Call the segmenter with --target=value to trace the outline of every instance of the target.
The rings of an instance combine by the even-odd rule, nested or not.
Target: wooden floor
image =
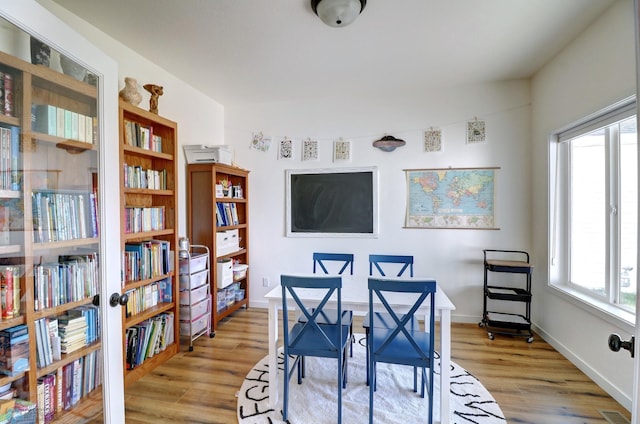
[[[630,414],[588,378],[540,338],[529,344],[524,339],[497,335],[493,341],[488,339],[486,331],[475,324],[452,324],[452,360],[476,376],[496,399],[509,423],[554,424],[576,424],[607,423],[598,410],[619,411],[629,419]],[[194,341],[194,352],[189,352],[187,342],[178,355],[125,390],[126,424],[151,423],[214,423],[227,424],[237,422],[236,407],[236,395],[246,374],[255,363],[267,354],[267,311],[262,309],[253,308],[239,311],[221,323],[214,338],[202,337]],[[354,328],[358,329],[361,321],[354,324]]]

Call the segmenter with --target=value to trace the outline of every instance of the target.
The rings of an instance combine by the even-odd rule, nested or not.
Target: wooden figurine
[[[153,113],[158,114],[158,102],[159,96],[163,95],[163,87],[158,85],[152,84],[146,84],[142,87],[146,90],[151,94],[150,101],[150,112]]]

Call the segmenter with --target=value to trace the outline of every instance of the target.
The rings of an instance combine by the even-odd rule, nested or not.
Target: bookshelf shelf
[[[122,293],[130,296],[127,308],[123,307],[123,329],[124,361],[123,365],[125,386],[137,380],[174,355],[179,351],[179,319],[178,294],[179,286],[176,275],[178,267],[177,240],[178,207],[177,174],[175,159],[177,155],[177,123],[134,106],[121,100],[119,104],[119,126],[121,222],[122,251],[124,264]],[[130,167],[145,170],[153,170],[164,173],[162,189],[136,188],[128,187],[130,181],[124,171]],[[144,275],[142,262],[136,259],[145,255],[141,249],[147,249],[163,266],[162,272]],[[156,213],[163,220],[162,225],[138,226],[135,212],[143,215]],[[153,354],[143,345],[142,335],[148,331],[152,334],[159,333]],[[148,307],[127,317],[127,310],[134,311],[142,308],[134,307],[132,298],[151,292],[150,297],[144,296],[142,300]],[[160,245],[163,253],[153,249],[150,245]],[[150,231],[133,231],[150,228],[163,228]],[[128,221],[128,214],[134,214],[133,221]]]
[[[249,264],[249,171],[244,169],[222,164],[188,164],[187,169],[187,232],[192,243],[207,246],[211,253],[212,271],[211,275],[212,311],[212,330],[216,331],[219,321],[240,309],[249,307],[250,274],[248,270],[242,278],[233,278],[229,285],[219,282],[220,277],[216,271],[217,261],[230,259],[234,264]],[[216,186],[224,182],[238,188],[243,197],[224,197],[216,196]],[[232,206],[233,215],[223,218],[218,216],[218,205],[222,208],[219,215],[225,214],[224,204]],[[227,225],[232,220],[237,220],[237,225]],[[224,245],[228,241],[232,242],[230,246]],[[233,292],[239,296],[232,297]]]
[[[13,375],[0,375],[0,385],[11,384],[21,398],[35,402],[45,402],[38,396],[47,381],[59,386],[69,381],[62,374],[62,368],[74,367],[85,384],[77,393],[78,398],[87,397],[101,384],[101,369],[96,358],[100,357],[101,341],[88,334],[97,320],[98,308],[92,302],[102,283],[95,259],[102,253],[97,224],[93,225],[99,218],[91,200],[97,199],[97,180],[102,171],[97,164],[100,143],[93,131],[98,115],[97,87],[47,67],[34,65],[0,51],[0,85],[5,93],[0,110],[0,135],[4,136],[0,149],[3,159],[0,163],[0,217],[10,222],[0,227],[0,273],[11,296],[3,295],[0,307],[5,313],[0,321],[0,330],[4,341],[26,328],[28,344],[27,368],[15,370]],[[53,354],[46,358],[45,350],[59,338],[57,323],[62,316],[76,313],[88,325],[81,325],[72,348],[77,350],[54,361]],[[61,409],[49,409],[56,421],[65,412],[72,410],[75,406],[70,404]],[[75,286],[77,291],[71,297],[59,280],[62,274],[69,287]],[[12,101],[7,99],[6,79],[12,82]],[[52,120],[59,112],[61,117],[69,116],[70,120]],[[49,303],[44,303],[40,296],[46,292]],[[60,301],[84,297],[80,300],[57,304]],[[65,200],[63,204],[51,199],[55,196]],[[37,273],[46,263],[47,273]],[[41,310],[43,304],[56,306]],[[89,133],[91,142],[82,141]],[[40,226],[46,218],[48,227]],[[92,344],[83,347],[89,340],[94,340]],[[89,323],[89,314],[95,321]]]

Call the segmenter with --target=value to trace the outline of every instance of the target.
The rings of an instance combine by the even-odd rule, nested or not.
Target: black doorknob
[[[126,294],[113,293],[110,297],[110,298],[109,302],[110,306],[115,307],[119,305],[123,306],[127,304],[128,300],[128,294],[124,293]]]
[[[617,352],[621,349],[624,349],[630,352],[632,358],[634,357],[635,343],[635,337],[632,336],[630,340],[626,341],[622,340],[620,336],[614,333],[610,335],[608,339],[608,344],[611,351]]]

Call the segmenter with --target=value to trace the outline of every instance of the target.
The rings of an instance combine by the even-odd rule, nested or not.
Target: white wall
[[[533,253],[537,266],[534,276],[533,318],[538,329],[550,343],[629,409],[631,405],[633,363],[628,353],[613,353],[608,350],[607,339],[610,333],[617,332],[626,337],[632,334],[628,325],[606,319],[601,315],[577,306],[571,299],[548,286],[548,278],[550,255],[548,231],[549,225],[548,207],[549,203],[548,170],[549,136],[552,132],[618,101],[635,94],[635,66],[633,4],[632,0],[620,0],[604,15],[534,77],[532,81],[532,172],[531,176],[533,200],[532,226],[537,230],[533,232]]]
[[[179,235],[186,235],[186,186],[183,144],[221,144],[224,139],[224,109],[221,104],[197,91],[186,82],[179,79],[146,59],[139,53],[132,50],[85,22],[50,0],[38,0],[41,4],[67,23],[117,62],[119,70],[119,89],[124,88],[124,77],[132,77],[137,79],[143,99],[139,107],[149,110],[149,93],[142,88],[142,84],[151,83],[163,86],[163,94],[159,100],[158,110],[160,115],[178,123],[179,156],[178,161],[179,177],[179,204],[184,207],[179,212]],[[117,179],[119,170],[114,169],[112,177]],[[112,140],[113,148],[117,150],[117,140]]]
[[[436,277],[457,307],[453,318],[458,321],[479,322],[482,312],[483,248],[530,249],[529,121],[530,111],[529,82],[513,81],[465,87],[443,88],[437,91],[400,96],[394,98],[378,96],[373,92],[369,98],[342,97],[315,99],[300,103],[264,104],[224,109],[226,142],[235,146],[235,158],[240,165],[250,170],[250,245],[251,305],[264,306],[263,295],[279,283],[279,274],[312,272],[312,251],[334,251],[353,252],[356,257],[356,273],[368,274],[368,253],[410,254],[415,256],[415,275]],[[285,238],[285,169],[318,168],[340,166],[373,166],[379,167],[380,187],[380,235],[377,239],[341,238]],[[500,230],[404,229],[406,189],[404,168],[500,167],[497,179],[496,219]],[[488,142],[481,144],[465,145],[466,122],[476,117],[486,121]],[[443,131],[443,153],[425,153],[421,144],[422,131],[432,126]],[[333,164],[332,159],[332,141],[340,137],[351,140],[353,161],[348,164]],[[405,139],[408,145],[389,153],[373,148],[371,143],[386,133]],[[301,162],[300,141],[308,136],[320,143],[320,160],[316,162]],[[292,137],[296,149],[294,161],[277,160],[277,141],[284,136]],[[271,150],[265,153],[249,149],[252,132],[260,132],[273,137]],[[270,278],[270,288],[262,287],[262,277]]]

